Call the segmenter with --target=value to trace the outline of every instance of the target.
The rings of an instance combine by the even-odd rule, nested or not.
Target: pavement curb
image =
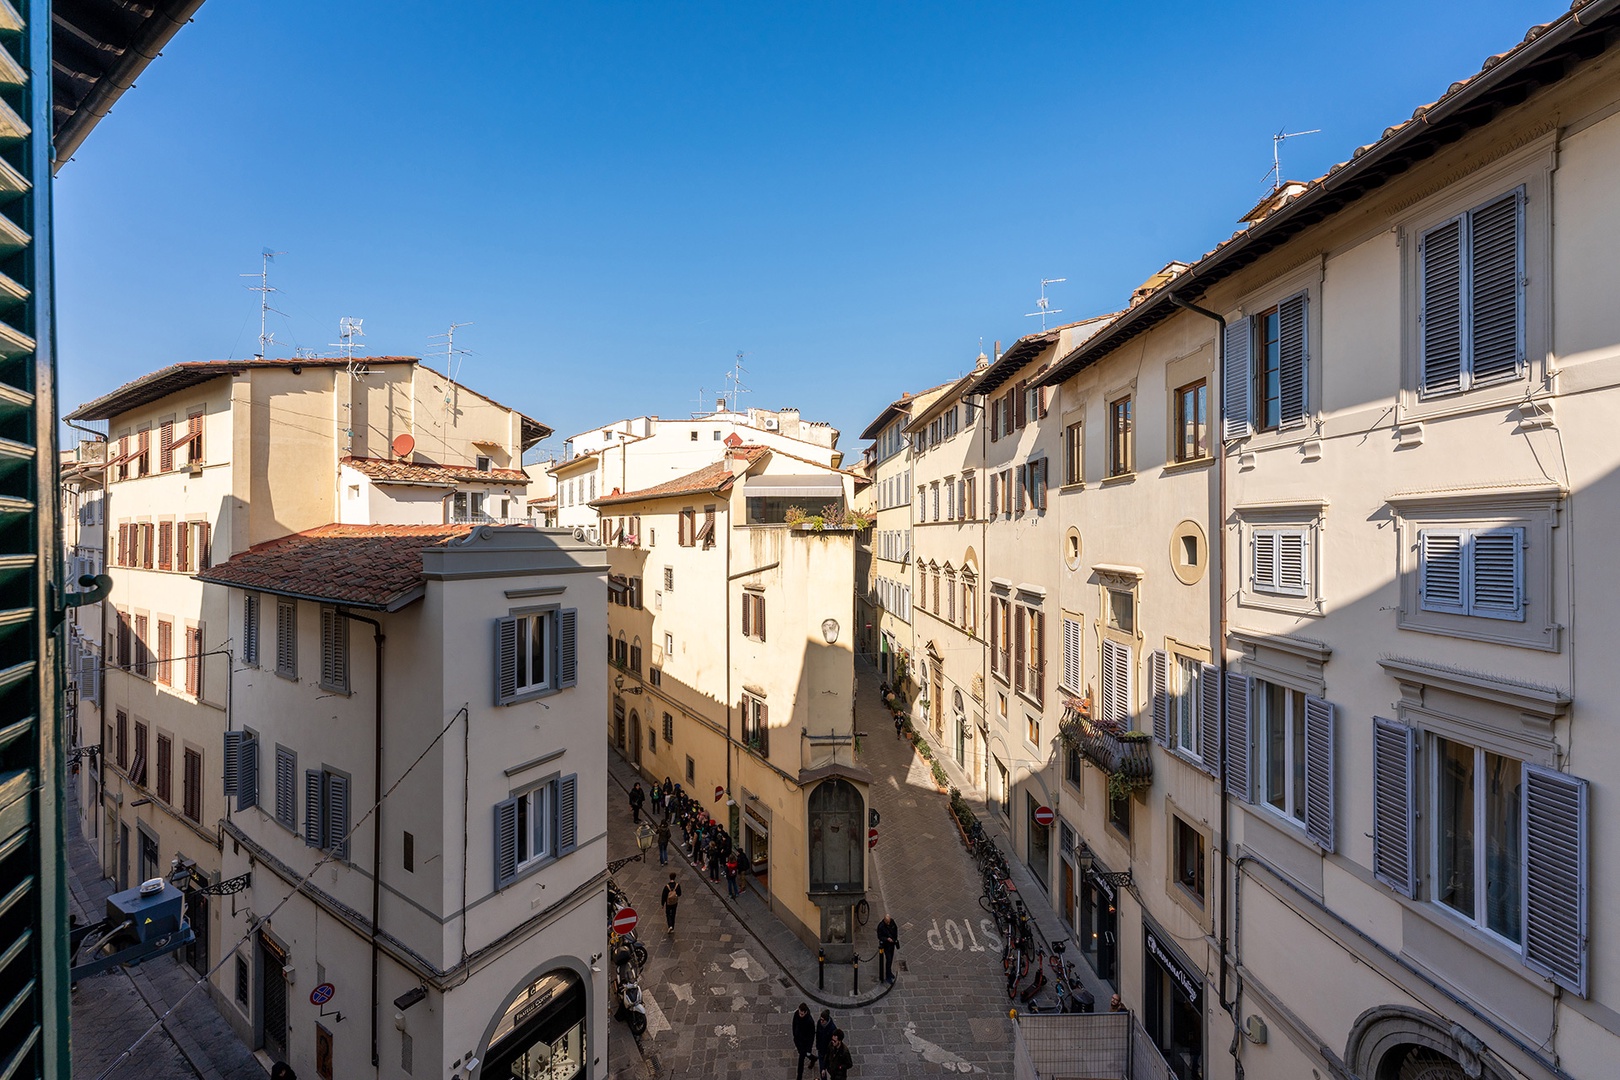
[[[737,907],[724,893],[717,883],[709,881],[706,873],[699,872],[695,875],[712,893],[739,926],[751,937],[802,993],[818,1004],[831,1008],[860,1009],[877,1003],[889,994],[897,983],[880,984],[880,989],[855,997],[831,995],[822,990],[809,988],[802,982],[789,964],[783,961],[744,917]],[[610,765],[609,775],[627,795],[629,790]],[[629,769],[636,768],[620,756],[620,761]]]

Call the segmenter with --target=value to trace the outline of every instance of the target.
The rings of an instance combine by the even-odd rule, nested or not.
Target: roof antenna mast
[[[455,380],[458,376],[458,370],[451,370],[457,362],[455,358],[471,355],[471,350],[465,349],[457,349],[454,345],[455,332],[460,328],[473,325],[470,321],[450,324],[447,331],[442,334],[431,335],[430,340],[437,341],[442,339],[444,344],[445,374],[448,379]]]
[[[1272,137],[1273,147],[1273,167],[1268,175],[1273,181],[1272,191],[1275,192],[1281,189],[1283,182],[1280,167],[1280,145],[1288,139],[1316,133],[1320,133],[1321,129],[1310,129],[1291,133],[1280,131]]]
[[[1038,311],[1026,313],[1025,317],[1040,317],[1042,333],[1047,329],[1046,322],[1049,315],[1060,314],[1063,309],[1050,309],[1047,294],[1048,285],[1066,282],[1066,278],[1059,278],[1055,279],[1042,279],[1040,283],[1041,293],[1037,303]]]
[[[752,393],[751,389],[742,384],[741,377],[748,373],[742,362],[746,354],[742,351],[737,351],[732,371],[727,373],[726,380],[731,386],[722,396],[729,398],[729,409],[734,413],[737,409],[737,399],[740,394]]]
[[[369,369],[362,360],[357,362],[353,354],[355,349],[365,347],[358,344],[356,339],[365,335],[362,329],[363,319],[345,316],[340,318],[340,343],[334,343],[333,347],[338,348],[346,361],[346,371],[353,379],[370,374]]]
[[[260,312],[261,322],[259,338],[259,348],[255,358],[264,359],[268,351],[268,346],[275,343],[273,334],[267,331],[267,315],[273,312],[286,318],[285,313],[271,307],[268,302],[269,295],[280,290],[268,285],[268,265],[276,256],[288,253],[284,251],[272,251],[268,248],[263,248],[261,255],[261,271],[260,275],[244,274],[238,276],[259,279],[261,284],[244,286],[250,291],[255,291],[261,294]]]

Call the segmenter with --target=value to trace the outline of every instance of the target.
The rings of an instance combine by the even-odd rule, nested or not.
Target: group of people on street
[[[746,856],[734,843],[728,831],[677,783],[666,777],[662,784],[653,784],[650,796],[649,822],[653,824],[661,865],[668,865],[670,843],[679,829],[681,847],[702,872],[706,870],[710,880],[717,883],[724,878],[729,896],[734,900],[739,897]],[[630,790],[628,798],[633,820],[639,825],[643,808],[649,801],[649,795],[638,780]]]
[[[792,1033],[798,1058],[798,1080],[804,1080],[805,1065],[807,1061],[819,1070],[819,1080],[845,1080],[853,1066],[853,1060],[842,1029],[835,1024],[828,1009],[822,1009],[818,1019],[812,1020],[809,1004],[801,1001],[792,1017]]]

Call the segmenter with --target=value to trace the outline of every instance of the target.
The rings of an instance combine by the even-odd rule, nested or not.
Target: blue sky
[[[55,210],[63,410],[168,362],[251,356],[258,336],[257,296],[244,288],[263,248],[286,251],[275,263],[278,354],[335,343],[340,315],[364,317],[369,352],[422,355],[450,322],[467,322],[462,380],[558,429],[555,439],[624,415],[685,415],[722,388],[735,353],[746,352],[748,405],[794,407],[838,426],[853,459],[863,426],[889,399],[960,375],[980,349],[1028,332],[1041,277],[1067,277],[1050,294],[1064,321],[1118,308],[1136,285],[1171,258],[1193,259],[1217,244],[1265,191],[1273,132],[1323,129],[1284,145],[1284,173],[1311,179],[1565,9],[1559,2],[1116,4],[715,4],[211,0],[58,175]]]

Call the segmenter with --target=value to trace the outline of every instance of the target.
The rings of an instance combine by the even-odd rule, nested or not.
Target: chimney
[[[994,344],[994,360],[997,361],[1001,358],[1002,352],[1000,339],[997,339]]]
[[[727,410],[726,402],[724,397],[719,397],[716,401],[715,411],[721,413],[726,412]]]

